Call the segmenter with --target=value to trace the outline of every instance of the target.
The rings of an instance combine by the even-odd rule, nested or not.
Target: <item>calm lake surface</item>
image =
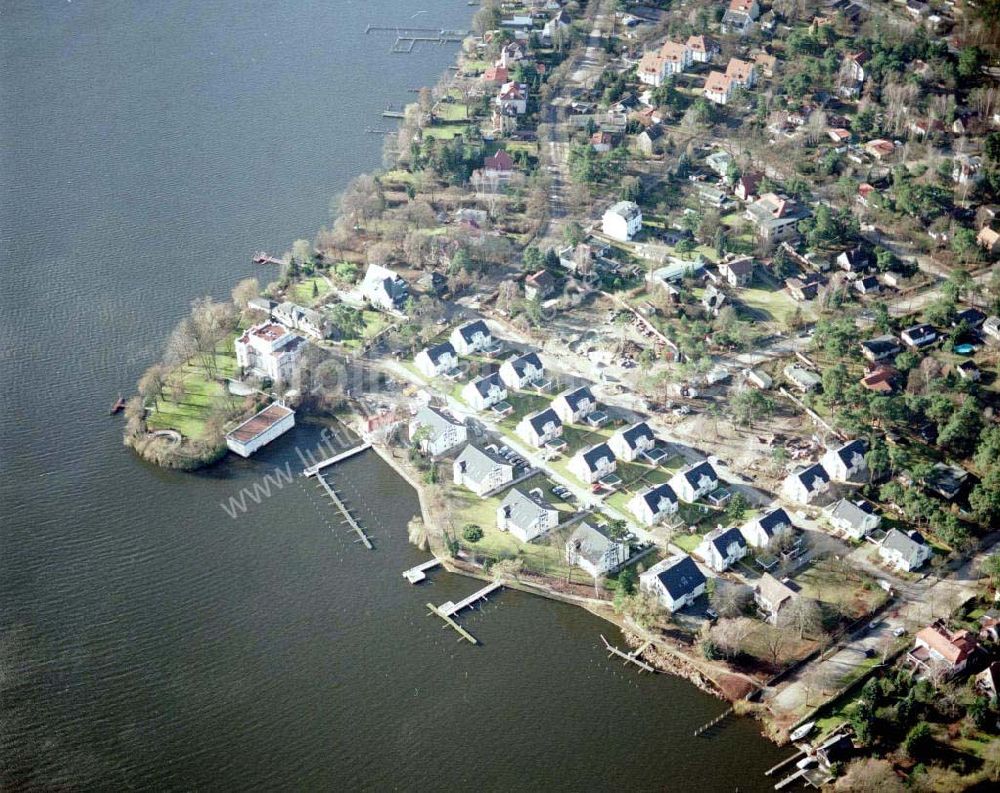
[[[225,297],[238,278],[252,273],[251,250],[283,251],[327,222],[329,200],[356,174],[381,164],[380,110],[412,98],[406,89],[434,82],[453,60],[454,47],[428,47],[409,55],[389,55],[390,36],[363,35],[367,23],[466,27],[472,11],[463,0],[121,2],[4,0],[0,4],[0,147],[3,369],[0,444],[0,789],[324,790],[767,790],[762,771],[785,755],[760,738],[753,722],[729,720],[710,738],[693,739],[690,733],[725,707],[680,679],[640,677],[606,660],[598,637],[610,627],[580,610],[507,591],[463,620],[484,644],[469,648],[425,614],[424,603],[458,599],[476,588],[471,580],[435,573],[423,587],[408,586],[399,572],[426,557],[406,544],[406,521],[419,509],[414,493],[371,453],[337,466],[336,477],[356,503],[377,547],[372,553],[355,544],[314,486],[296,481],[234,521],[218,505],[287,459],[299,470],[295,447],[315,442],[315,428],[302,426],[251,461],[230,461],[195,476],[142,465],[120,443],[121,420],[107,417],[108,406],[160,354],[165,336],[197,295]]]

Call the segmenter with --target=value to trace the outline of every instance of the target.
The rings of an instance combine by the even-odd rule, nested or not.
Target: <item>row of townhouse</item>
[[[668,40],[659,49],[646,52],[640,60],[637,70],[637,76],[642,83],[658,88],[668,76],[680,74],[696,62],[706,63],[711,61],[719,51],[718,45],[713,41],[703,36],[691,35],[684,44]]]
[[[868,469],[865,457],[867,450],[867,442],[863,439],[856,439],[826,452],[821,461],[804,468],[789,475],[784,482],[784,490],[787,497],[794,502],[806,505],[812,503],[818,498],[829,491],[833,482],[857,482],[867,476]]]

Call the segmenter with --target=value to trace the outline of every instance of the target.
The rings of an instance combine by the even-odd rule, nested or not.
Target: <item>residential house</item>
[[[843,482],[856,481],[867,477],[868,470],[865,455],[868,445],[864,439],[856,439],[826,452],[822,459],[823,466],[833,480]]]
[[[947,675],[953,675],[962,672],[966,667],[970,658],[974,655],[978,647],[977,639],[967,630],[950,631],[942,621],[937,621],[917,632],[914,647],[908,654],[909,660],[917,666],[928,671],[940,671]]]
[[[497,528],[501,531],[507,531],[522,542],[529,542],[557,526],[559,521],[559,510],[543,499],[540,489],[526,492],[514,486],[504,497],[497,509]]]
[[[713,571],[723,572],[748,553],[748,546],[745,538],[738,528],[727,528],[719,527],[706,534],[694,553],[704,560]]]
[[[863,248],[859,246],[844,251],[839,254],[836,259],[836,264],[842,269],[847,272],[858,273],[863,272],[869,268],[871,261],[870,254]]]
[[[922,349],[932,344],[937,340],[938,336],[936,329],[932,326],[925,323],[921,323],[908,328],[902,331],[900,335],[904,344],[913,349]]]
[[[549,41],[553,39],[562,31],[569,27],[572,22],[571,17],[565,9],[561,9],[543,26],[542,35],[543,39]]]
[[[453,480],[455,484],[463,486],[481,497],[490,492],[513,480],[514,465],[493,452],[468,444],[453,462]]]
[[[517,426],[516,431],[519,437],[535,448],[540,448],[549,442],[562,436],[563,430],[563,425],[555,411],[550,407],[524,416]]]
[[[509,82],[510,74],[508,67],[498,63],[487,68],[482,77],[482,82],[489,83],[498,86]]]
[[[515,115],[523,115],[527,109],[528,86],[511,80],[501,86],[495,99],[496,108],[502,113],[511,113]]]
[[[788,579],[779,580],[766,571],[755,585],[753,590],[755,603],[762,613],[766,621],[775,624],[779,621],[781,611],[788,606],[799,596],[800,588]]]
[[[504,180],[509,180],[515,171],[515,166],[513,158],[504,150],[499,150],[491,156],[484,158],[482,172],[485,177],[490,178]]]
[[[830,487],[830,476],[819,462],[787,476],[784,483],[785,492],[790,499],[799,504],[809,504],[828,491]]]
[[[845,145],[851,141],[851,133],[848,129],[842,128],[831,128],[826,131],[828,136],[835,144],[843,144]]]
[[[636,146],[642,154],[649,156],[658,153],[658,148],[664,140],[664,130],[661,125],[655,124],[644,129],[636,138]]]
[[[597,408],[597,402],[589,388],[585,386],[565,391],[556,396],[551,405],[560,419],[567,424],[581,423],[591,413]]]
[[[292,329],[300,331],[307,335],[320,340],[329,338],[333,332],[332,323],[321,313],[313,309],[303,307],[287,301],[273,307],[272,314],[273,318]]]
[[[614,433],[608,441],[610,447],[617,458],[626,462],[631,462],[637,459],[645,452],[655,447],[656,437],[647,423],[643,421]]]
[[[730,77],[723,73],[718,71],[712,71],[708,76],[704,86],[702,95],[706,99],[720,105],[726,105],[732,96],[734,89],[733,81]]]
[[[753,29],[754,20],[748,14],[730,9],[727,9],[724,13],[721,25],[721,29],[724,34],[729,34],[743,36],[749,33]]]
[[[966,360],[957,364],[955,367],[956,372],[961,379],[973,382],[978,382],[981,377],[981,371],[976,363],[971,360]]]
[[[860,343],[862,355],[868,360],[872,362],[882,361],[888,359],[893,358],[901,351],[901,347],[897,338],[891,335],[883,335],[864,341]]]
[[[918,531],[914,530],[905,533],[894,528],[889,531],[880,546],[879,551],[880,556],[885,563],[898,570],[908,572],[918,569],[932,556],[932,550]]]
[[[976,688],[987,696],[994,707],[997,705],[1000,692],[1000,661],[994,661],[976,676]]]
[[[525,297],[529,300],[544,300],[548,298],[555,292],[556,286],[556,279],[548,270],[543,269],[525,277]]]
[[[804,278],[792,277],[785,279],[785,288],[794,299],[800,302],[812,300],[817,296],[818,290],[826,281],[818,274],[814,273]]]
[[[569,462],[568,470],[585,483],[592,484],[615,471],[617,466],[617,462],[613,453],[607,443],[602,442],[578,451]]]
[[[758,172],[749,171],[742,174],[737,180],[733,188],[734,194],[742,201],[747,202],[756,199],[758,188],[763,175]]]
[[[368,300],[371,305],[383,311],[402,311],[409,297],[409,287],[405,280],[388,268],[375,264],[370,264],[360,287],[363,298]]]
[[[307,343],[305,339],[276,322],[266,322],[250,327],[234,343],[237,365],[246,371],[258,376],[285,383],[289,382],[297,369]]]
[[[856,197],[857,200],[862,206],[869,207],[877,206],[875,198],[879,194],[877,188],[866,182],[859,184]]]
[[[1000,317],[994,315],[987,318],[982,325],[982,330],[985,335],[996,341],[1000,341]]]
[[[455,370],[460,362],[453,345],[448,341],[422,350],[415,356],[414,363],[420,373],[429,378],[433,378]]]
[[[640,523],[647,526],[652,526],[664,518],[677,512],[679,505],[678,499],[672,488],[667,484],[661,484],[652,486],[636,494],[628,503],[628,508]]]
[[[482,411],[499,404],[507,398],[507,390],[498,373],[494,373],[477,379],[467,384],[461,391],[463,400],[476,410]]]
[[[982,179],[982,161],[980,157],[962,153],[955,156],[952,173],[952,178],[954,182],[960,185],[972,184]]]
[[[987,315],[975,307],[967,307],[956,313],[950,325],[956,328],[963,324],[969,329],[976,329],[983,325],[987,317]]]
[[[595,578],[608,574],[621,566],[628,560],[630,549],[627,540],[611,538],[607,526],[595,526],[584,520],[577,527],[570,536],[565,547],[567,562],[579,567]]]
[[[705,157],[705,164],[720,177],[726,178],[729,167],[733,162],[733,158],[731,154],[723,150],[717,150]]]
[[[417,285],[427,294],[439,297],[447,293],[449,286],[448,279],[443,273],[436,271],[430,271],[423,274],[418,280]]]
[[[955,499],[968,479],[969,474],[965,469],[959,466],[943,462],[939,462],[934,464],[929,474],[924,480],[924,484],[930,489],[950,501]]]
[[[730,78],[735,86],[750,89],[756,84],[756,70],[754,64],[737,58],[731,58],[727,65],[726,76]]]
[[[779,507],[771,510],[748,521],[741,529],[748,544],[753,547],[759,549],[767,548],[775,538],[795,530],[795,526],[784,509]]]
[[[691,35],[686,42],[686,47],[691,53],[692,62],[707,63],[712,61],[719,51],[719,45],[709,38],[702,35]]]
[[[426,454],[432,456],[442,455],[466,441],[468,434],[466,426],[441,409],[426,405],[419,409],[409,425],[409,435],[411,442],[418,438],[419,448]]]
[[[749,256],[740,256],[727,261],[725,260],[720,263],[718,267],[720,275],[733,287],[745,287],[752,281],[754,269],[754,259]]]
[[[883,394],[891,394],[895,392],[900,374],[894,367],[883,365],[879,365],[869,372],[861,379],[860,384],[867,390]]]
[[[692,52],[683,44],[671,41],[666,41],[662,46],[659,52],[659,55],[662,61],[665,75],[674,75],[679,74],[689,67],[692,62]]]
[[[994,222],[1000,218],[1000,205],[996,204],[982,204],[976,211],[976,228],[980,229],[985,226],[992,226]]]
[[[746,217],[754,226],[759,236],[768,243],[775,243],[798,238],[797,223],[810,215],[808,210],[790,198],[768,192],[746,207]]]
[[[702,295],[701,304],[709,314],[716,316],[719,310],[727,299],[727,295],[713,284],[709,282],[706,286]]]
[[[594,151],[600,153],[605,153],[610,151],[613,147],[615,142],[615,135],[609,131],[603,130],[597,130],[591,136],[590,143]]]
[[[640,590],[655,596],[660,606],[672,613],[681,609],[693,602],[704,593],[708,580],[689,555],[683,554],[662,560],[644,572],[640,574]]]
[[[641,83],[655,87],[659,87],[662,83],[666,75],[664,62],[658,50],[652,50],[644,53],[638,64],[637,71],[637,76]]]
[[[847,98],[859,97],[866,75],[864,65],[868,59],[868,54],[863,51],[845,53],[843,57],[838,75],[838,93]]]
[[[989,226],[983,226],[979,231],[977,235],[977,243],[987,251],[992,254],[997,252],[1000,247],[1000,234]]]
[[[455,328],[449,336],[449,340],[459,355],[469,355],[485,351],[493,345],[493,338],[490,330],[483,320],[474,320]]]
[[[865,152],[878,161],[883,161],[891,158],[895,153],[895,147],[892,142],[884,139],[876,139],[866,142],[863,147]]]
[[[827,509],[827,515],[830,525],[842,531],[854,540],[861,540],[880,525],[881,519],[865,501],[852,502],[846,499],[841,499]]]
[[[504,384],[510,389],[519,390],[527,388],[544,378],[544,367],[537,353],[529,352],[507,360],[500,366],[499,375]]]
[[[716,489],[719,485],[719,477],[712,465],[706,461],[690,465],[673,475],[669,483],[671,487],[680,499],[692,503]]]
[[[777,60],[775,56],[760,50],[754,57],[754,64],[760,68],[762,74],[768,78],[773,78],[776,70]]]
[[[602,230],[605,235],[619,241],[630,241],[642,228],[642,214],[638,205],[630,201],[619,201],[603,213],[602,220]]]
[[[822,382],[821,376],[797,364],[789,364],[784,367],[783,373],[787,380],[801,392],[806,393],[816,390]]]

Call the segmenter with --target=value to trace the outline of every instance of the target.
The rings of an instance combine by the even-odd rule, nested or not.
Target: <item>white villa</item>
[[[543,499],[541,490],[534,490],[527,493],[514,486],[506,495],[497,509],[497,528],[502,531],[507,531],[522,542],[529,542],[557,526],[559,521],[559,511]]]
[[[478,411],[482,411],[502,402],[507,398],[507,391],[500,378],[498,372],[479,378],[467,384],[462,390],[462,398],[471,406]]]
[[[519,437],[533,447],[540,448],[548,442],[561,436],[563,432],[563,424],[554,410],[550,407],[526,416],[518,423],[516,430]]]
[[[425,348],[415,355],[414,364],[420,373],[429,378],[435,378],[458,367],[459,359],[454,347],[450,342],[444,342],[433,347]]]
[[[464,324],[454,329],[448,339],[459,355],[468,355],[484,351],[492,345],[493,341],[491,332],[483,320],[476,320]]]
[[[237,364],[246,371],[275,381],[288,382],[294,373],[307,342],[304,338],[290,331],[280,323],[266,322],[250,328],[234,342]]]
[[[642,228],[642,214],[638,205],[630,201],[619,201],[603,213],[602,220],[602,230],[605,235],[619,241],[630,241]]]

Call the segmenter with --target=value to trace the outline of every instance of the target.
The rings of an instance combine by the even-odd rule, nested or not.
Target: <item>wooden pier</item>
[[[411,584],[415,584],[426,579],[426,571],[427,571],[441,564],[440,559],[434,558],[428,561],[407,570],[402,573],[403,577],[407,579]]]
[[[344,522],[352,528],[357,533],[359,540],[370,550],[374,549],[373,545],[363,530],[352,515],[346,506],[334,490],[320,474],[316,477],[321,484],[344,518]]]
[[[503,586],[503,581],[494,581],[471,595],[456,603],[449,601],[439,606],[428,603],[427,607],[431,613],[439,617],[449,626],[456,630],[462,638],[478,646],[478,640],[470,633],[455,621],[452,617],[462,610],[473,605],[477,602],[484,600],[491,594]]]
[[[288,262],[273,256],[263,251],[259,251],[252,255],[252,262],[256,264],[269,264],[282,266],[288,264]]]
[[[321,470],[329,466],[360,453],[371,447],[371,442],[366,442],[326,459],[304,469],[302,474],[306,477],[310,477],[315,475]]]
[[[441,612],[432,603],[426,603],[427,607],[431,613],[439,617],[449,626],[456,630],[462,639],[464,639],[474,645],[478,645],[478,641],[475,637],[456,622],[449,616]]]
[[[693,732],[693,736],[697,737],[713,727],[717,725],[730,715],[734,713],[734,709],[731,707]]]
[[[608,658],[616,656],[621,658],[627,663],[635,664],[640,670],[640,672],[644,671],[655,674],[657,670],[652,666],[638,657],[653,643],[648,641],[640,647],[628,653],[610,644],[602,634],[600,637],[609,653]]]

